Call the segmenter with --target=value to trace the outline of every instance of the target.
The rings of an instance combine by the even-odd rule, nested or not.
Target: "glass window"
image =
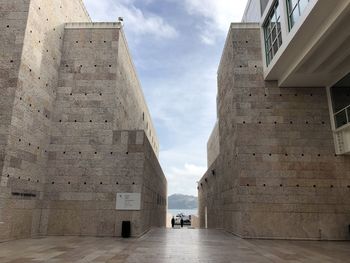
[[[305,9],[308,4],[310,0],[287,0],[288,19],[289,21],[289,30],[291,30],[291,29],[297,21]]]
[[[282,44],[281,22],[279,6],[279,2],[275,1],[267,18],[264,24],[265,45],[267,65],[269,65],[271,61],[275,55]]]
[[[350,75],[349,73],[346,77],[341,80],[331,88],[331,95],[334,114],[335,125],[337,129],[338,128],[339,128],[349,123],[350,123]]]

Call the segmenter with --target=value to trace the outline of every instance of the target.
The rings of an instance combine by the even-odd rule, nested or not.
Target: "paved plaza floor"
[[[345,263],[350,261],[350,242],[323,242],[301,241],[244,240],[219,230],[177,229],[153,229],[142,237],[137,239],[78,237],[50,237],[12,241],[0,244],[0,263],[34,263],[43,262],[47,263],[60,262],[65,263],[74,262],[85,263],[89,262],[128,263],[144,262],[151,263],[207,263],[211,262],[220,263],[238,262],[243,263],[255,262],[260,263],[268,263],[272,262],[281,263],[293,263],[306,262],[310,263],[333,262]]]

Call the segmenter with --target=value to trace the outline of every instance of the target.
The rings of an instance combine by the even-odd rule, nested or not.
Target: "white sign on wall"
[[[141,208],[141,194],[139,193],[117,193],[116,196],[116,210],[140,210]]]

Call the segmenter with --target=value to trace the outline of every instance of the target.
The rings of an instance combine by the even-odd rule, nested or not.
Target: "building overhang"
[[[323,0],[310,0],[309,4],[297,22],[289,32],[288,27],[283,36],[283,43],[268,67],[265,60],[264,76],[266,80],[277,80],[280,87],[325,87],[331,85],[350,72],[350,0],[327,1]],[[268,15],[269,7],[274,1],[270,0],[269,4],[265,11],[261,25],[263,28],[265,17]],[[285,13],[282,23],[289,24]],[[266,49],[263,47],[264,55]],[[262,39],[264,39],[263,32],[262,33]]]

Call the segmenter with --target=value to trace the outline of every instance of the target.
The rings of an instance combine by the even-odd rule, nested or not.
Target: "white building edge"
[[[259,23],[261,30],[262,52],[263,56],[265,80],[276,81],[280,87],[314,87],[327,89],[329,109],[336,150],[336,154],[350,154],[350,29],[350,0],[249,0],[242,20],[243,24],[253,22]]]

